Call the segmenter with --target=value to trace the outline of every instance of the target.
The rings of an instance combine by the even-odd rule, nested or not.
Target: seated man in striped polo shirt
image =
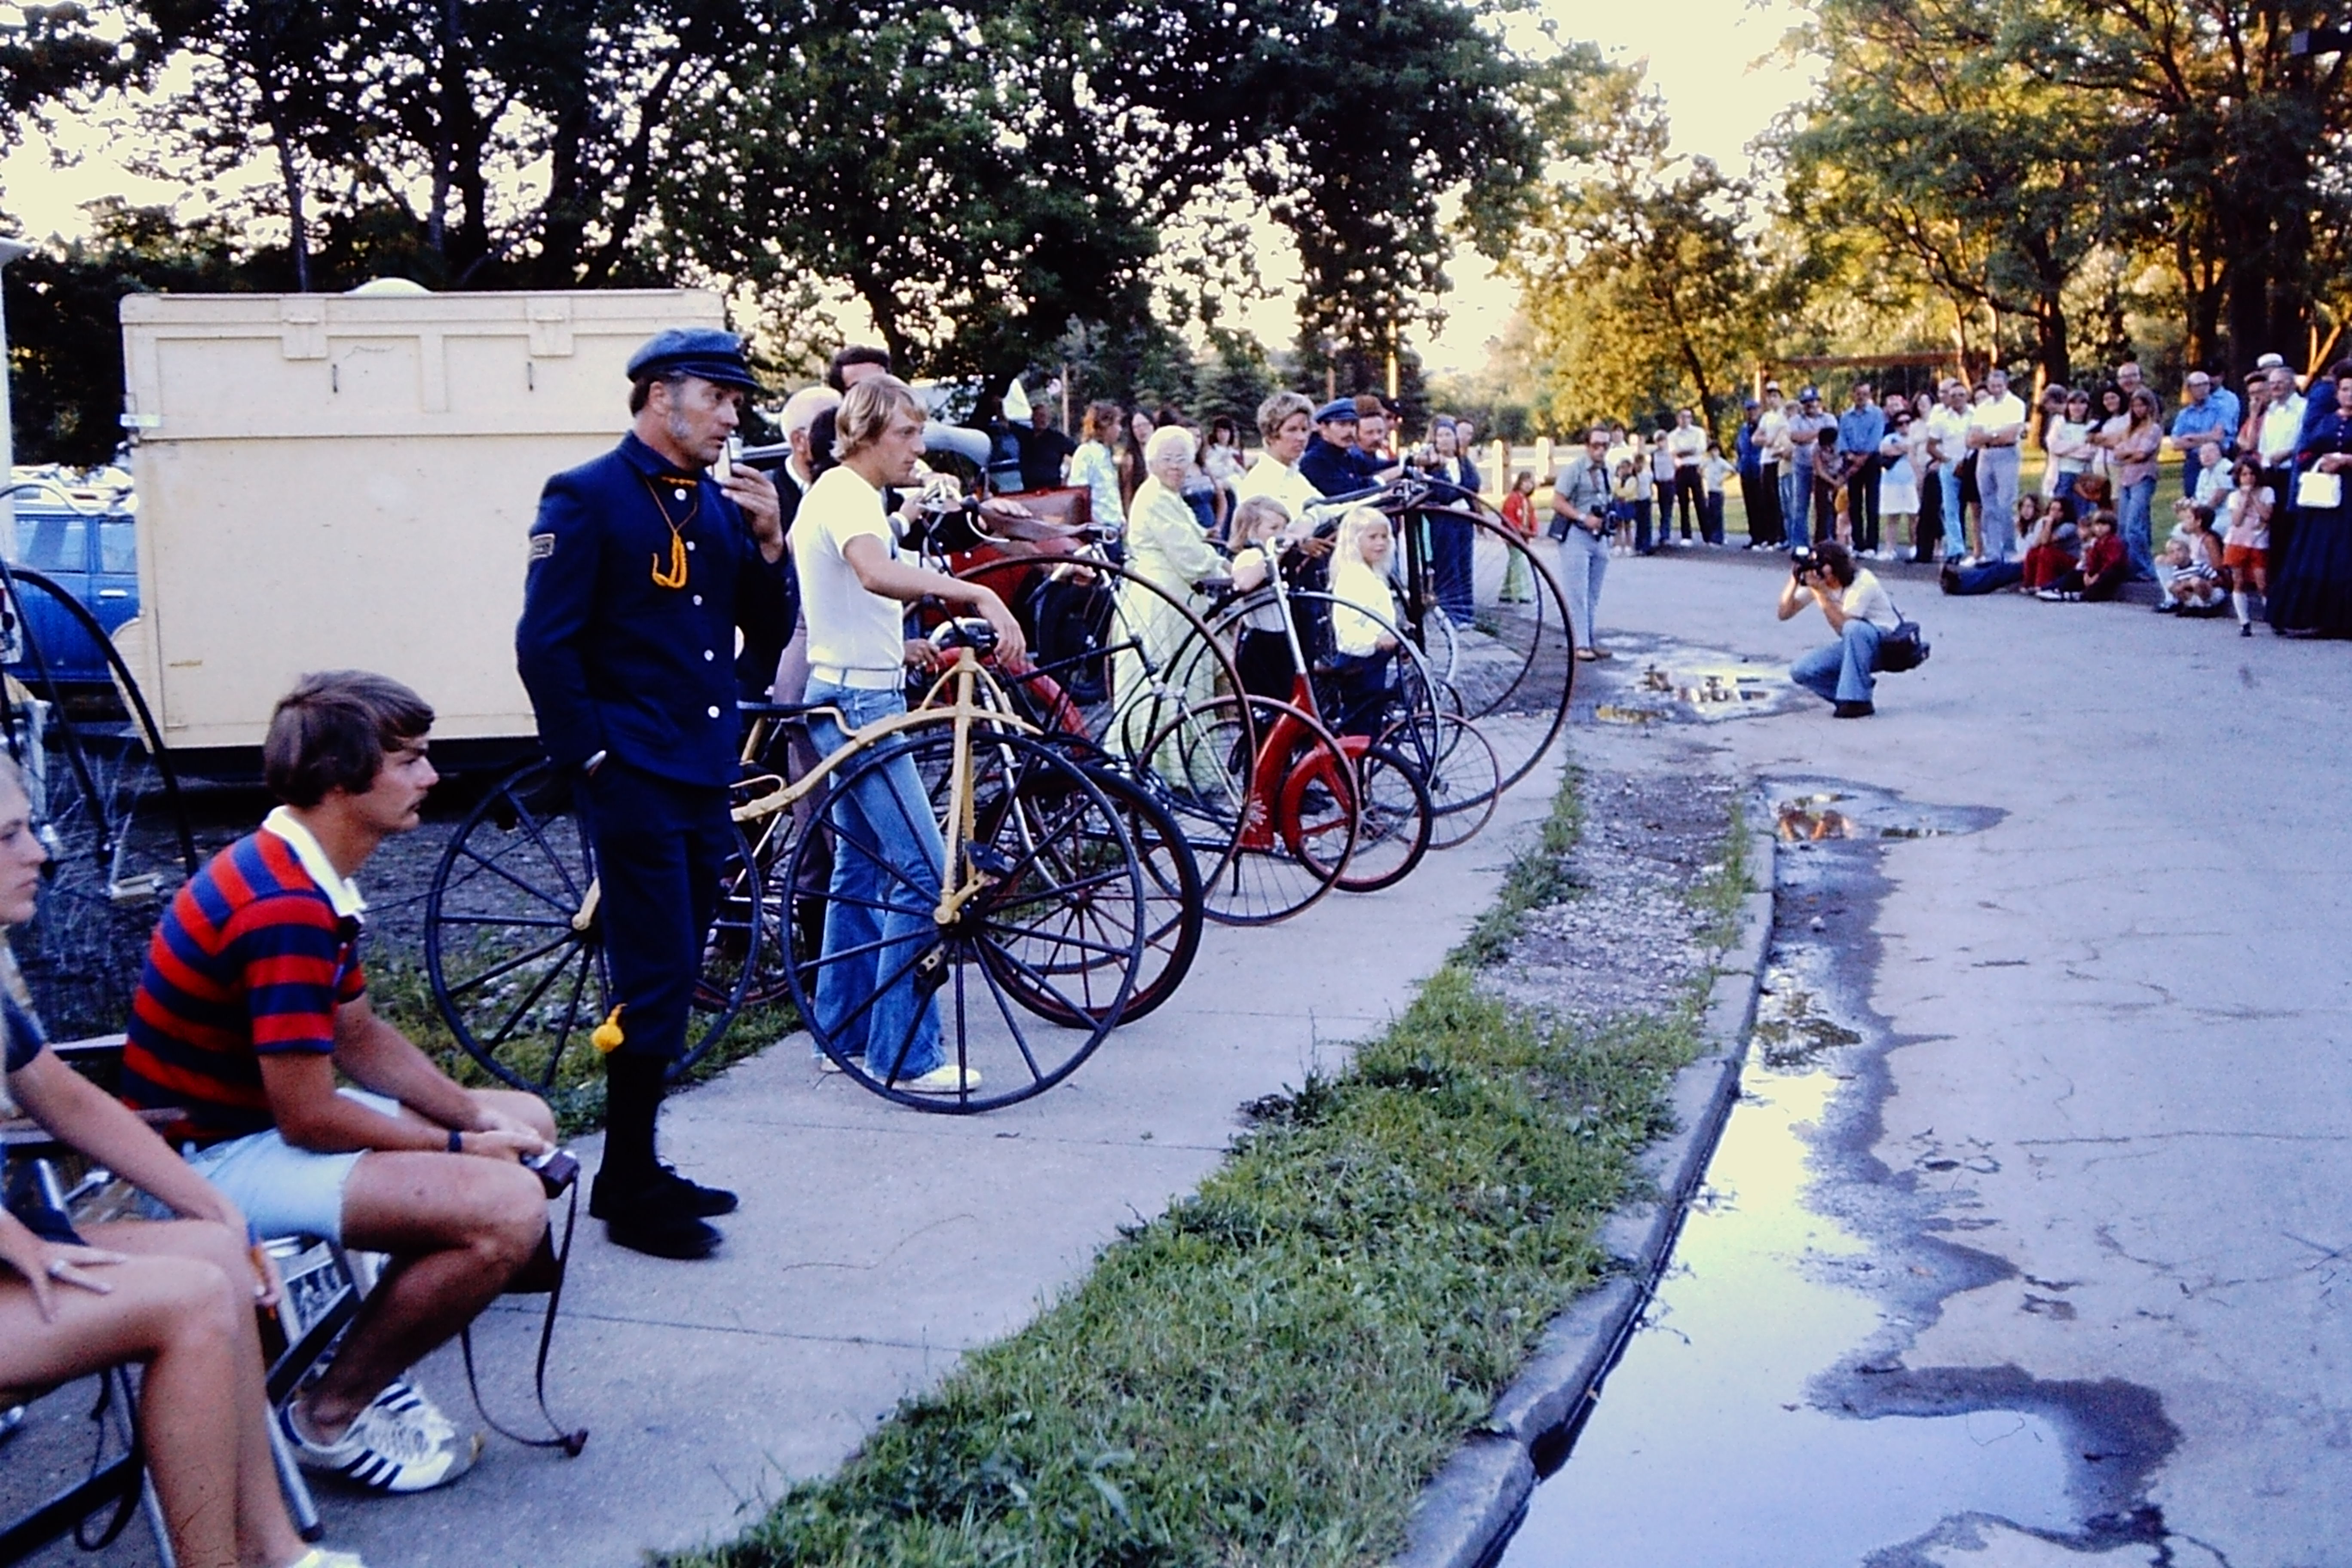
[[[306,1232],[394,1258],[325,1373],[289,1399],[278,1417],[300,1461],[381,1491],[418,1491],[462,1475],[480,1448],[398,1377],[471,1321],[529,1263],[548,1228],[540,1180],[518,1162],[551,1148],[555,1128],[545,1104],[529,1094],[462,1089],[370,1006],[358,955],[364,903],[351,879],[386,837],[413,829],[436,775],[425,752],[433,711],[409,689],[379,675],[347,670],[305,677],[276,708],[264,747],[265,779],[281,804],[257,831],[220,852],[176,895],[151,942],[124,1051],[123,1097],[132,1105],[185,1108],[171,1136],[194,1146],[189,1158],[267,1237]],[[358,1088],[337,1089],[337,1069]]]

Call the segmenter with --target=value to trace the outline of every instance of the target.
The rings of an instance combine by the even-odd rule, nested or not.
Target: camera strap
[[[541,1249],[509,1289],[509,1294],[535,1293],[543,1289],[548,1298],[539,1336],[534,1371],[534,1390],[539,1409],[551,1435],[543,1437],[528,1436],[512,1430],[489,1413],[478,1386],[469,1323],[460,1333],[461,1351],[469,1392],[483,1420],[492,1430],[516,1443],[534,1448],[560,1448],[574,1458],[582,1452],[590,1434],[586,1427],[568,1429],[551,1414],[544,1381],[566,1277],[578,1206],[579,1186],[576,1177],[567,1184],[568,1199],[560,1244],[552,1240],[552,1227],[541,1237]]]

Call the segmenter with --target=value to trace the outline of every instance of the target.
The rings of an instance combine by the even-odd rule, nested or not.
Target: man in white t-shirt
[[[2006,560],[2016,552],[2015,523],[2021,442],[2029,417],[2024,404],[2010,391],[2006,372],[1997,366],[1988,371],[1985,384],[1990,397],[1971,411],[1966,444],[1978,454],[1977,478],[1980,500],[1979,528],[1983,556],[1990,561]]]
[[[1939,488],[1944,560],[1954,562],[1965,554],[1967,548],[1958,465],[1966,456],[1970,414],[1966,385],[1956,378],[1947,378],[1938,389],[1939,400],[1927,417],[1926,441],[1934,478]]]
[[[1761,408],[1751,438],[1759,457],[1759,479],[1762,488],[1772,498],[1772,528],[1769,539],[1758,540],[1751,521],[1751,543],[1761,542],[1777,546],[1786,543],[1786,524],[1780,509],[1780,480],[1791,458],[1787,411],[1781,389],[1777,384],[1768,383],[1764,390]]]
[[[1800,658],[1790,668],[1792,681],[1832,702],[1835,718],[1860,718],[1874,713],[1874,673],[1881,637],[1897,627],[1901,620],[1885,588],[1873,572],[1858,568],[1847,548],[1832,540],[1816,546],[1811,563],[1801,563],[1783,585],[1777,608],[1778,618],[1785,622],[1810,604],[1818,605],[1839,639]]]
[[[1693,408],[1677,409],[1675,428],[1666,434],[1663,445],[1672,462],[1674,504],[1683,543],[1690,543],[1693,534],[1693,515],[1699,515],[1702,537],[1705,532],[1706,458],[1708,442],[1706,432],[1697,424]]]
[[[806,626],[810,676],[804,700],[839,710],[840,718],[811,713],[810,736],[821,755],[845,745],[848,731],[905,710],[905,605],[929,596],[977,612],[995,632],[999,659],[1019,659],[1025,650],[1022,628],[993,590],[903,562],[881,497],[883,487],[910,484],[925,448],[923,407],[905,384],[886,374],[861,382],[845,394],[835,420],[835,466],[818,477],[800,504],[790,535]],[[872,855],[836,855],[827,900],[815,1013],[875,1078],[917,1092],[953,1094],[979,1084],[978,1073],[943,1058],[936,1008],[914,973],[913,955],[935,931],[932,911],[945,858],[926,790],[911,759],[902,756],[886,768],[860,773],[860,784],[830,809],[845,814],[836,831],[877,850],[900,875],[889,879]]]

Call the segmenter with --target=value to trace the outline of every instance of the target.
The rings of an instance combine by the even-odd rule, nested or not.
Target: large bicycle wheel
[[[1548,562],[1481,500],[1472,513],[1446,513],[1446,521],[1466,522],[1472,529],[1475,608],[1471,625],[1455,625],[1433,603],[1423,602],[1408,609],[1408,630],[1428,656],[1437,679],[1458,694],[1458,712],[1478,722],[1498,762],[1505,788],[1532,772],[1566,723],[1576,670],[1565,595]],[[1398,520],[1407,541],[1407,580],[1426,585],[1431,573],[1420,542],[1420,520],[1428,509],[1403,485],[1381,508]],[[1511,562],[1522,564],[1530,593],[1525,602],[1502,603],[1498,588],[1513,576]]]
[[[790,966],[793,1000],[822,1051],[858,1084],[898,1102],[929,1111],[969,1114],[1040,1094],[1075,1070],[1118,1022],[1136,985],[1149,924],[1143,871],[1119,813],[1076,763],[1057,748],[1023,734],[977,734],[969,752],[970,809],[965,820],[954,865],[940,868],[937,823],[926,779],[944,776],[955,765],[953,732],[944,730],[885,742],[847,762],[830,781],[815,819],[795,843],[788,864],[794,887],[812,856],[829,857],[824,944]],[[1025,991],[1050,997],[1062,1016],[1048,1026],[1029,1013],[1001,976],[1018,973]],[[941,921],[940,878],[968,896]],[[948,1088],[917,1087],[936,1066]]]
[[[1197,859],[1173,814],[1141,783],[1081,752],[1088,777],[1118,812],[1142,868],[1145,913],[1142,963],[1120,1021],[1129,1023],[1150,1014],[1177,992],[1194,961],[1205,923],[1202,879]],[[1007,966],[998,976],[1017,1002],[1044,1017],[1071,1026],[1085,1026],[1086,1017],[1068,1009],[1051,989],[1033,984],[1026,970]]]
[[[603,1064],[590,1036],[612,1006],[601,899],[592,896],[595,879],[593,847],[583,831],[569,782],[548,763],[527,765],[490,790],[464,818],[440,858],[428,892],[423,933],[427,976],[436,1004],[457,1041],[482,1068],[509,1085],[544,1095],[601,1079]],[[759,957],[763,902],[758,869],[738,833],[737,850],[723,873],[719,919],[702,939],[703,960],[689,1014],[686,1050],[669,1070],[677,1079],[715,1045],[742,1004]]]
[[[1285,782],[1295,771],[1344,778],[1349,765],[1339,744],[1312,716],[1289,704],[1256,698],[1230,697],[1186,710],[1150,743],[1153,755],[1173,754],[1173,765],[1152,773],[1151,785],[1200,857],[1207,918],[1229,924],[1259,925],[1277,922],[1312,905],[1331,889],[1354,847],[1356,817],[1351,810],[1318,822],[1317,853],[1305,856],[1292,837],[1277,829],[1280,795]]]
[[[7,662],[25,675],[7,678],[0,714],[5,747],[26,774],[36,828],[50,856],[39,911],[15,942],[26,979],[49,1028],[64,1037],[104,1034],[122,1028],[159,910],[199,865],[177,781],[142,692],[96,617],[66,590],[38,572],[5,569]],[[112,685],[79,690],[53,679],[54,666],[35,628],[62,621],[75,625],[102,652]]]
[[[1429,847],[1433,818],[1429,797],[1420,775],[1402,755],[1388,748],[1347,742],[1349,767],[1334,768],[1322,756],[1307,756],[1286,776],[1279,796],[1277,828],[1303,860],[1320,863],[1327,847],[1342,844],[1352,830],[1352,853],[1328,868],[1336,887],[1347,892],[1373,892],[1397,884],[1417,867]]]

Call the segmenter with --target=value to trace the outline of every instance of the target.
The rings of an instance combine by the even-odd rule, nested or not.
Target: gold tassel
[[[664,573],[658,553],[652,558],[651,579],[656,585],[667,589],[680,589],[686,586],[688,576],[687,551],[681,533],[674,528],[670,565],[667,574]]]
[[[592,1043],[600,1053],[608,1055],[624,1044],[625,1037],[620,1021],[626,1006],[623,1004],[615,1005],[605,1019],[592,1031]]]

